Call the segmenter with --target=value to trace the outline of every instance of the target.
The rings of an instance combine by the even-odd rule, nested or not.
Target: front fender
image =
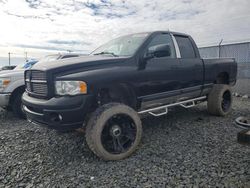
[[[3,92],[10,93],[11,93],[16,89],[25,85],[24,78],[16,80],[10,82],[10,84],[5,88]]]

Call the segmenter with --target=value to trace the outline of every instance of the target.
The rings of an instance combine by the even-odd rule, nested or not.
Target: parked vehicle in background
[[[192,107],[201,102],[208,101],[208,112],[214,115],[225,116],[231,111],[232,99],[231,86],[236,83],[237,65],[234,59],[201,59],[196,45],[191,36],[180,33],[156,31],[158,32],[133,34],[117,38],[100,47],[88,56],[48,63],[36,64],[32,69],[25,72],[26,90],[23,96],[23,103],[28,119],[37,124],[44,124],[51,128],[62,130],[72,130],[85,126],[87,144],[94,154],[106,160],[117,160],[125,158],[132,154],[139,144],[142,134],[142,127],[139,115],[148,113],[154,116],[166,115],[170,107],[179,105],[186,108]]]
[[[38,60],[36,59],[30,59],[28,60],[24,63],[16,66],[15,69],[16,70],[23,70],[31,68],[32,66],[38,62]]]
[[[0,67],[0,71],[7,70],[13,70],[16,66],[17,65],[12,65],[10,66],[5,66],[1,68]]]
[[[13,111],[14,115],[20,118],[25,118],[26,116],[22,108],[22,105],[21,98],[25,90],[24,73],[25,70],[29,69],[35,64],[39,61],[34,59],[33,59],[29,60],[23,64],[19,65],[13,70],[9,70],[1,71],[0,74],[0,107]],[[77,57],[81,54],[66,53],[64,54],[55,54],[46,56],[40,60],[39,63],[55,61],[61,59],[69,58],[73,57]]]

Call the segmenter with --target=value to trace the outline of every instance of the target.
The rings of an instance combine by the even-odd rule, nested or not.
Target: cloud
[[[42,46],[38,45],[28,45],[22,44],[18,44],[14,46],[16,47],[20,47],[26,49],[26,48],[37,49],[45,50],[58,51],[68,51],[69,49],[57,47]]]
[[[110,1],[105,0],[101,0],[98,2],[91,2],[89,1],[83,4],[92,11],[92,16],[99,16],[104,17],[109,19],[116,18],[122,18],[136,14],[137,10],[133,7],[126,4],[125,5],[125,1],[116,4]]]
[[[54,44],[58,44],[62,45],[60,44],[69,45],[89,45],[92,43],[82,42],[84,41],[69,40],[70,41],[62,40],[50,40],[46,42],[48,42],[49,43]]]
[[[46,49],[53,50],[69,50],[87,52],[91,51],[103,43],[115,37],[131,33],[156,30],[169,30],[184,32],[192,35],[198,44],[203,45],[218,43],[222,38],[226,41],[236,41],[250,39],[250,14],[249,10],[250,4],[250,0],[212,0],[208,1],[200,0],[142,0],[138,1],[130,0],[40,0],[0,0],[0,21],[1,25],[0,34],[0,45],[3,46],[25,48],[25,47]]]

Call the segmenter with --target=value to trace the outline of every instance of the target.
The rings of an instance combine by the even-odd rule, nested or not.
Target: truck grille
[[[46,77],[46,73],[42,71],[32,70],[28,70],[27,72],[26,70],[25,77],[26,90],[32,97],[32,95],[34,96],[47,97],[48,95],[48,87]]]

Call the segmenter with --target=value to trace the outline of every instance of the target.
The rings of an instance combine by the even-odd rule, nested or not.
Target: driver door
[[[172,96],[181,94],[181,85],[180,81],[181,77],[181,71],[179,65],[179,61],[176,56],[174,45],[171,35],[167,33],[156,34],[149,43],[146,49],[145,54],[151,51],[157,46],[162,45],[168,45],[170,48],[170,53],[159,57],[153,57],[146,61],[144,69],[140,71],[140,78],[143,78],[143,81],[140,86],[139,92],[141,97],[140,98],[144,100],[151,100],[169,97]]]

